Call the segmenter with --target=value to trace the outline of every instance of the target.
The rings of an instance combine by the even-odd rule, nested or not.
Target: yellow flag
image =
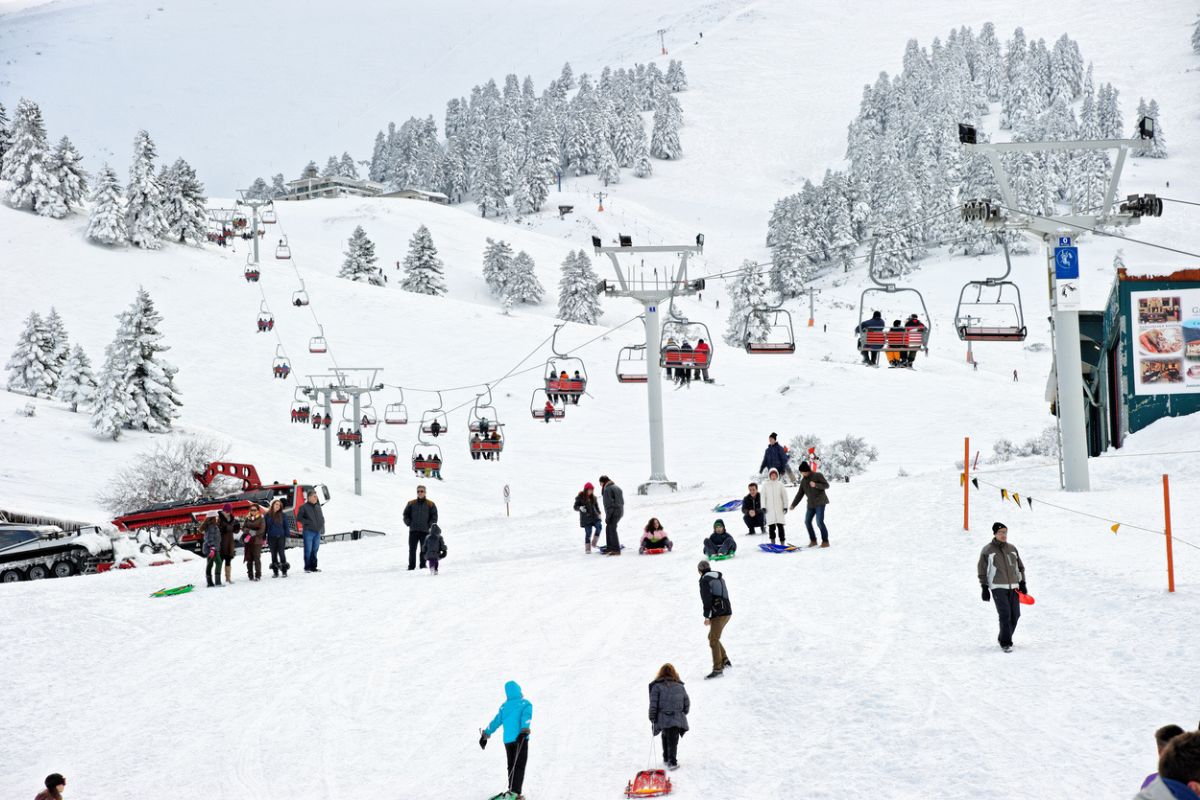
[[[1120,526],[1120,523],[1116,523],[1111,526],[1111,531],[1115,534],[1117,533]]]
[[[1002,488],[1001,493],[1002,499],[1008,499],[1008,492],[1007,490]]]
[[[966,481],[966,473],[964,472],[965,473],[960,473],[960,486],[961,486],[965,485]]]
[[[1012,499],[1015,501],[1019,508],[1021,504],[1020,498],[1018,493],[1014,492],[1012,495]]]

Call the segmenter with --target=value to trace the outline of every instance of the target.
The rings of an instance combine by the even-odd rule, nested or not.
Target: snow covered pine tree
[[[598,321],[602,313],[597,292],[599,278],[592,268],[589,256],[582,250],[568,253],[562,264],[562,275],[559,285],[558,318],[567,321],[593,325]]]
[[[486,283],[492,293],[499,297],[503,297],[505,287],[511,276],[513,268],[513,252],[511,246],[503,240],[494,240],[488,236],[483,255],[483,274]]]
[[[90,213],[87,236],[91,240],[108,245],[122,244],[128,240],[123,193],[115,172],[109,165],[105,164],[97,175],[97,181],[92,199],[93,205]]]
[[[180,243],[199,244],[207,240],[207,224],[206,199],[203,195],[204,188],[198,179],[194,170],[184,159],[178,158],[168,172],[164,188],[164,218],[167,228],[167,234],[171,240]]]
[[[17,106],[10,134],[11,142],[5,154],[0,179],[10,181],[7,201],[13,207],[19,209],[28,207],[39,215],[54,218],[62,218],[69,212],[57,188],[57,181],[52,171],[52,157],[49,151],[46,133],[40,110],[36,103],[22,97]]]
[[[134,145],[134,158],[130,168],[128,185],[126,189],[126,226],[130,240],[135,246],[146,249],[160,249],[162,237],[168,230],[162,213],[163,201],[163,188],[154,170],[155,147],[148,133],[143,130],[136,135]]]
[[[34,396],[49,396],[51,379],[49,371],[52,364],[52,343],[45,323],[37,312],[30,312],[15,349],[6,366],[9,372],[6,389]]]
[[[77,412],[80,406],[89,406],[94,402],[97,384],[91,369],[90,361],[80,345],[76,344],[67,358],[60,376],[55,398],[70,405],[72,412]]]
[[[343,265],[339,272],[338,277],[358,282],[364,282],[377,286],[383,286],[386,282],[382,269],[378,266],[374,243],[369,239],[361,226],[357,226],[348,241],[348,247]]]
[[[400,286],[404,291],[439,296],[447,293],[443,275],[444,269],[429,231],[425,225],[421,225],[414,234],[409,243],[409,251],[404,261],[405,277]]]
[[[99,382],[92,426],[102,434],[117,439],[119,428],[140,429],[156,433],[169,431],[182,403],[173,381],[178,369],[158,356],[169,348],[161,344],[162,335],[158,328],[162,321],[148,293],[140,287],[136,297],[128,310],[117,316],[119,324],[116,336],[106,351],[107,359]]]

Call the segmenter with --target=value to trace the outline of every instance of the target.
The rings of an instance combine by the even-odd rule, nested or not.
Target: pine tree
[[[320,171],[315,161],[310,160],[305,167],[304,167],[300,176],[301,179],[308,179],[320,177]]]
[[[177,368],[160,358],[159,354],[171,349],[161,343],[163,336],[159,329],[162,319],[148,293],[140,287],[136,297],[128,310],[118,315],[119,327],[112,346],[115,352],[122,353],[124,377],[128,393],[130,415],[126,427],[154,432],[164,432],[170,429],[182,403],[174,383]]]
[[[1194,27],[1191,38],[1191,42],[1194,52],[1200,53],[1200,17],[1199,15],[1194,24]]]
[[[125,346],[117,340],[106,347],[106,357],[92,402],[91,427],[102,437],[118,440],[123,430],[129,426],[133,413],[130,389],[126,376],[127,355]]]
[[[11,140],[10,121],[3,103],[0,103],[0,173],[3,172],[4,157],[11,145]]]
[[[339,159],[335,156],[330,156],[324,168],[320,173],[320,177],[327,178],[338,177],[341,173],[341,168]]]
[[[666,82],[671,92],[680,92],[685,91],[688,87],[687,79],[681,62],[673,58],[669,63],[668,69],[666,73]]]
[[[337,277],[359,282],[364,282],[377,286],[385,285],[383,270],[377,265],[377,258],[374,244],[367,236],[362,226],[357,226],[348,241],[348,247],[343,265]]]
[[[673,100],[664,88],[659,94],[659,103],[654,113],[650,149],[650,154],[657,158],[673,160],[682,157],[683,153],[678,134],[681,118],[675,113],[669,100]]]
[[[729,346],[742,347],[746,341],[763,342],[770,333],[770,324],[765,313],[761,310],[766,304],[767,285],[764,277],[750,260],[744,260],[742,270],[733,280],[729,291],[731,306],[724,340]]]
[[[44,320],[35,312],[30,312],[15,349],[5,368],[9,370],[7,386],[8,391],[18,391],[32,396],[49,395],[53,361],[51,341]]]
[[[164,220],[167,226],[167,233],[171,240],[182,244],[186,243],[199,244],[207,239],[207,226],[206,199],[203,195],[204,188],[198,179],[193,168],[183,159],[179,158],[170,169],[164,187]]]
[[[1149,147],[1145,148],[1143,154],[1151,158],[1167,158],[1167,150],[1164,133],[1161,124],[1159,107],[1155,98],[1150,99],[1144,115],[1154,119],[1154,137],[1149,143]],[[1138,133],[1132,134],[1136,137]]]
[[[272,181],[270,189],[269,199],[281,197],[287,193],[287,189],[284,177],[282,173],[278,173],[272,176]]]
[[[602,313],[597,290],[599,280],[585,251],[569,252],[562,264],[562,276],[559,283],[558,318],[567,321],[595,325]]]
[[[548,198],[549,188],[546,177],[538,174],[536,170],[529,170],[523,177],[523,186],[524,190],[520,197],[513,200],[518,206],[518,210],[525,212],[539,212]]]
[[[147,249],[158,249],[162,246],[160,240],[167,230],[162,212],[163,198],[163,188],[154,170],[154,160],[156,156],[156,149],[148,133],[143,130],[136,135],[134,145],[134,157],[129,174],[129,182],[126,188],[126,225],[130,240],[135,246]]]
[[[52,171],[52,159],[40,110],[36,103],[22,97],[17,106],[11,132],[11,142],[5,154],[0,178],[11,182],[7,200],[12,207],[20,209],[28,207],[41,216],[61,218],[67,214],[67,208],[58,190],[56,179]]]
[[[90,213],[87,237],[93,241],[108,245],[122,244],[129,239],[126,224],[124,197],[115,172],[109,165],[105,164],[97,176],[96,186],[92,199],[93,206]]]
[[[58,387],[70,350],[70,342],[63,320],[53,306],[45,320],[46,342],[48,349],[48,357],[44,382],[48,393],[53,393]]]
[[[486,239],[486,244],[483,256],[483,275],[487,285],[494,295],[503,298],[504,290],[512,274],[514,265],[514,258],[511,246],[503,240],[497,241],[490,238]]]
[[[1097,102],[1097,121],[1100,137],[1104,139],[1116,139],[1122,137],[1124,127],[1119,106],[1119,92],[1109,83],[1099,86]]]
[[[90,361],[80,345],[76,344],[67,358],[61,374],[55,398],[70,405],[72,412],[77,412],[80,406],[91,406],[95,399],[97,384],[92,372]]]
[[[246,192],[246,199],[257,199],[266,200],[271,199],[270,189],[264,178],[258,176]]]
[[[409,243],[409,251],[404,262],[405,277],[400,286],[404,291],[439,296],[447,293],[443,275],[444,269],[429,231],[425,225],[421,225],[414,234]]]
[[[639,178],[646,178],[652,176],[653,168],[647,149],[643,148],[639,149],[634,159],[633,168],[634,175]]]
[[[607,142],[601,142],[598,160],[598,176],[606,187],[611,184],[620,182],[620,171],[616,157],[612,149]]]
[[[520,251],[513,260],[511,272],[504,288],[504,296],[512,298],[512,301],[530,305],[540,304],[544,296],[545,291],[536,275],[534,260],[524,251]]]
[[[357,180],[359,177],[355,162],[348,152],[344,151],[339,162],[339,174],[344,177]]]
[[[575,82],[573,76],[573,71],[569,62],[565,62],[558,80],[559,85],[564,90],[569,91],[575,88]]]
[[[81,207],[87,194],[87,176],[81,166],[82,158],[68,138],[64,135],[59,142],[49,162],[52,166],[51,171],[58,187],[58,192],[68,211],[72,206]]]

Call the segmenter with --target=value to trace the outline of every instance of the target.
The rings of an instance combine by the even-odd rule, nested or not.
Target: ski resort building
[[[372,181],[338,177],[313,177],[294,180],[286,183],[287,193],[274,199],[279,200],[306,200],[318,198],[330,198],[356,196],[361,197],[373,197],[381,195],[385,188],[382,184]]]
[[[1141,430],[1162,417],[1186,415],[1200,411],[1200,269],[1183,270],[1164,275],[1136,275],[1121,267],[1103,311],[1080,312],[1080,340],[1087,397],[1089,452],[1094,456],[1111,446],[1120,448],[1126,435]]]
[[[394,198],[422,200],[444,205],[449,205],[449,199],[447,195],[439,192],[414,189],[405,189],[382,194],[381,196],[387,198]]]

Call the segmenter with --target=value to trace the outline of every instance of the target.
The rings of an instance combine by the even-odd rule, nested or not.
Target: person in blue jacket
[[[778,433],[772,432],[769,436],[769,443],[759,468],[760,473],[767,474],[771,468],[777,469],[781,476],[785,475],[794,482],[795,476],[790,465],[790,457],[784,447],[778,443]]]
[[[485,748],[490,735],[503,724],[503,735],[506,752],[509,781],[508,790],[522,800],[522,789],[528,753],[528,743],[532,713],[532,704],[523,697],[521,688],[516,682],[511,680],[505,683],[506,700],[500,707],[497,713],[486,729],[482,730],[479,742],[481,749]]]

